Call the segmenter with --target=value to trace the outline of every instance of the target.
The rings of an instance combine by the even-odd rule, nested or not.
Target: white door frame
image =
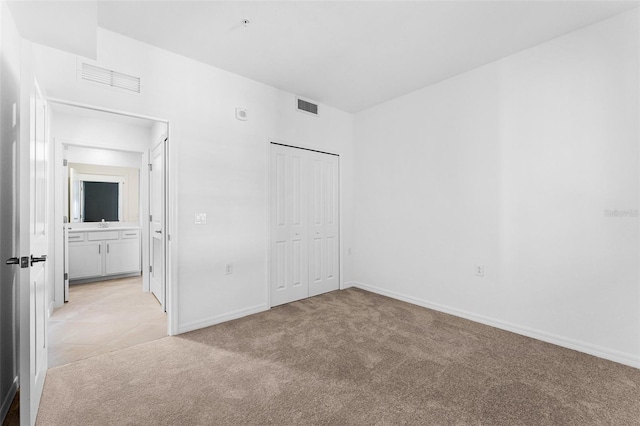
[[[325,149],[321,148],[296,144],[274,138],[267,138],[265,145],[265,154],[267,163],[266,172],[266,191],[268,203],[267,208],[266,229],[267,227],[266,256],[266,269],[265,280],[267,309],[271,309],[271,248],[272,238],[271,225],[272,221],[271,204],[272,200],[271,181],[271,148],[272,144],[284,145],[293,148],[308,150],[338,156],[338,198],[339,202],[338,209],[339,222],[338,226],[339,242],[339,256],[338,260],[339,268],[339,290],[347,288],[344,283],[343,259],[344,241],[343,228],[342,224],[343,220],[342,177],[343,173],[342,168],[341,154],[334,152],[330,152]]]
[[[165,290],[167,313],[167,335],[178,335],[178,301],[176,284],[177,280],[177,261],[178,239],[175,231],[177,227],[177,206],[176,199],[177,177],[177,164],[172,160],[175,152],[175,146],[171,138],[171,127],[170,120],[117,110],[55,98],[47,98],[49,104],[53,103],[136,118],[165,123],[167,127],[167,138],[165,156],[165,193],[166,217],[165,221],[167,228],[165,237],[167,246],[165,263],[166,267]],[[101,144],[89,143],[85,141],[73,141],[56,138],[55,145],[55,166],[56,174],[55,187],[63,190],[58,184],[62,178],[63,145],[70,145],[122,151],[127,151],[120,147]],[[142,153],[142,163],[140,173],[140,185],[146,184],[146,171],[149,149],[143,151],[129,149],[129,152]],[[148,236],[149,223],[142,214],[148,210],[148,202],[142,202],[140,211],[141,223]],[[57,226],[54,237],[56,242],[56,253],[58,253],[63,242],[62,227]],[[143,266],[148,271],[148,252],[147,242],[142,241],[143,252],[142,256]],[[56,256],[56,280],[63,279],[62,274],[58,274],[58,264],[60,264],[60,271],[63,271],[62,256]],[[64,214],[62,208],[56,208],[55,223],[60,225]],[[146,281],[145,291],[148,291],[148,273],[146,273]],[[61,295],[57,295],[56,300],[60,300]]]

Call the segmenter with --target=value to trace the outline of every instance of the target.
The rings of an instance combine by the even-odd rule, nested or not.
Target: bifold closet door
[[[312,296],[339,289],[339,229],[338,224],[339,220],[338,173],[338,156],[313,152],[309,152],[310,178],[309,220],[310,224],[309,265],[309,296]]]
[[[271,221],[270,272],[271,306],[275,306],[337,289],[339,288],[339,237],[338,156],[272,144],[271,149]]]
[[[308,200],[307,188],[308,184],[307,151],[276,145],[271,145],[271,257],[270,274],[271,288],[271,305],[275,306],[308,297],[309,293],[308,280]]]

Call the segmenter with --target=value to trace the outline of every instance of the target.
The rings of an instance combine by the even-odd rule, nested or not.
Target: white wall
[[[170,230],[172,247],[177,257],[177,296],[180,309],[177,328],[183,331],[267,308],[267,143],[270,138],[341,154],[342,226],[344,247],[350,246],[352,215],[352,155],[353,117],[349,114],[321,105],[319,118],[296,112],[294,95],[150,46],[104,30],[98,29],[98,65],[142,77],[143,93],[139,95],[123,93],[76,80],[76,56],[41,46],[36,47],[36,57],[41,64],[46,64],[47,75],[43,82],[52,97],[158,117],[170,120],[170,158],[174,168],[170,171],[177,182],[176,199],[171,201],[176,227]],[[246,107],[249,113],[249,120],[245,122],[234,119],[235,107]],[[343,257],[343,281],[351,281],[349,258]],[[196,212],[207,213],[207,225],[193,225]],[[224,275],[225,263],[234,263],[234,274]]]
[[[100,116],[83,116],[83,110],[79,109],[78,114],[67,112],[58,112],[54,103],[52,115],[51,134],[52,138],[62,140],[66,143],[72,143],[96,147],[113,148],[119,150],[125,150],[142,152],[147,149],[151,132],[152,121],[140,120],[141,125],[128,124],[120,121],[116,115],[105,113]],[[103,151],[104,157],[100,160],[102,165],[118,165],[108,161],[119,161],[125,158],[120,154],[115,159],[109,160],[115,154]],[[134,165],[125,164],[126,168],[139,166],[139,155],[138,162]],[[135,118],[128,121],[136,121]],[[132,161],[130,156],[128,162]]]
[[[4,260],[19,255],[18,248],[14,245],[17,230],[15,226],[17,222],[14,209],[13,189],[16,183],[15,168],[15,155],[19,138],[20,66],[20,46],[21,40],[13,19],[4,1],[0,1],[0,258],[3,263],[0,269],[0,358],[0,419],[3,419],[11,403],[18,386],[17,343],[17,302],[19,293],[16,267],[4,266]],[[14,122],[14,106],[16,113]]]
[[[355,124],[355,280],[363,287],[640,367],[640,310],[637,215],[639,184],[638,116],[639,74],[638,11],[634,10],[357,114]],[[605,217],[606,210],[634,210],[635,217]],[[474,276],[475,264],[485,265],[485,277]]]
[[[68,146],[66,150],[66,159],[70,162],[112,167],[117,167],[140,168],[142,153],[127,152],[123,151],[108,150],[77,146]]]

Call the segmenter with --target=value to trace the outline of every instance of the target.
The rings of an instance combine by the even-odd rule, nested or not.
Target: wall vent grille
[[[84,63],[83,62],[81,77],[85,80],[94,82],[138,93],[141,91],[141,79],[137,77],[104,68]]]
[[[318,116],[318,105],[300,98],[297,98],[297,109],[304,112]]]

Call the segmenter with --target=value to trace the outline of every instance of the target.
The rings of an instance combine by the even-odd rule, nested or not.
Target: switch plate
[[[233,273],[233,265],[231,264],[226,264],[225,269],[225,275],[228,275]]]
[[[484,275],[484,265],[476,265],[475,268],[475,275],[481,277],[485,276]]]
[[[206,213],[196,213],[195,216],[195,224],[198,225],[206,224],[207,222]]]

